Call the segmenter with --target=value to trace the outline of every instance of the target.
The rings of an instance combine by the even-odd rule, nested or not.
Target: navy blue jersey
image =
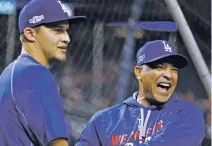
[[[9,65],[3,72],[0,77],[0,146],[30,146],[34,145],[39,146],[47,146],[49,143],[51,141],[58,138],[63,138],[68,139],[67,134],[67,125],[64,119],[64,113],[62,103],[62,101],[56,81],[53,75],[50,71],[35,60],[31,57],[27,55],[21,54],[19,58]]]
[[[143,146],[200,146],[205,134],[204,135],[205,131],[203,114],[195,105],[181,100],[177,98],[173,95],[170,99],[166,104],[159,108],[155,106],[144,107],[136,101],[137,93],[134,93],[133,97],[131,97],[125,101],[121,104],[98,112],[93,116],[81,134],[75,146]]]

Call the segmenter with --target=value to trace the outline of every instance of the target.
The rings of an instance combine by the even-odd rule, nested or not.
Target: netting
[[[119,84],[120,78],[120,71],[123,71],[120,65],[122,51],[127,37],[131,29],[124,27],[132,15],[132,6],[135,1],[131,0],[68,0],[75,8],[75,14],[80,15],[84,15],[88,17],[88,21],[83,24],[71,26],[71,43],[69,48],[67,61],[52,69],[57,78],[63,98],[66,116],[72,128],[73,139],[77,138],[88,121],[95,112],[113,105],[117,104],[117,93],[122,86]],[[19,40],[18,21],[18,15],[21,9],[27,0],[18,3],[14,14],[8,5],[15,3],[11,0],[0,1],[0,64],[0,72],[21,53],[21,44]],[[202,2],[201,0],[191,1],[178,0],[190,27],[200,48],[208,67],[210,67],[211,56],[210,37],[211,22],[210,21],[210,1],[206,1]],[[207,105],[203,106],[202,101],[206,102],[208,98],[191,61],[189,67],[180,73],[180,78],[177,90],[182,97],[197,103],[200,105],[207,115],[210,111]],[[133,66],[135,63],[135,53],[146,41],[158,39],[163,39],[172,41],[178,48],[178,52],[188,56],[185,46],[178,32],[160,32],[137,29],[132,33],[134,45],[131,51],[133,52]],[[161,0],[145,0],[141,7],[142,10],[140,14],[139,21],[173,21],[171,16],[166,7],[165,3]],[[137,90],[137,81],[134,76],[133,68],[127,71],[130,76],[130,83],[128,84],[126,94],[122,99],[125,99]],[[107,24],[121,22],[120,27],[109,27]],[[211,137],[208,131],[207,136]],[[190,78],[188,83],[187,78]]]

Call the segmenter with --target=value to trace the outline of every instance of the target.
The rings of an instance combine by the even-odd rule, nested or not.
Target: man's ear
[[[34,42],[35,40],[36,31],[32,28],[26,27],[28,28],[25,28],[23,33],[25,37],[28,41]]]
[[[137,79],[140,80],[141,78],[142,67],[138,66],[135,66],[134,68],[134,72]]]

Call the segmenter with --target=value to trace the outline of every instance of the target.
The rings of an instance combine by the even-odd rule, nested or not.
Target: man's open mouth
[[[171,87],[171,84],[169,83],[161,82],[157,84],[157,89],[162,92],[168,92]]]

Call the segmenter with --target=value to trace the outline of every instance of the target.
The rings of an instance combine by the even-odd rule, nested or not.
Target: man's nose
[[[171,69],[167,68],[168,69],[164,70],[163,77],[167,79],[168,80],[170,80],[172,77]]]
[[[70,37],[68,33],[69,32],[66,32],[63,37],[63,42],[67,44],[67,46],[70,42]]]

